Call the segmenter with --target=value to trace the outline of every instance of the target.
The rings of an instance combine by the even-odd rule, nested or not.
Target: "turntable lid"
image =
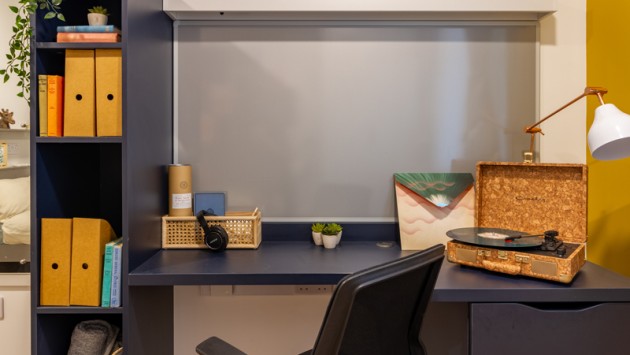
[[[475,186],[476,190],[475,225],[481,227],[503,228],[524,231],[534,235],[549,230],[558,230],[560,239],[566,242],[585,243],[587,239],[587,166],[582,164],[544,164],[497,162],[479,162],[477,165]]]

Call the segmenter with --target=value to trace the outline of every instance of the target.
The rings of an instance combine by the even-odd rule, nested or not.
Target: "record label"
[[[450,230],[446,233],[448,237],[461,242],[483,246],[517,248],[536,247],[542,245],[543,239],[538,236],[524,232],[498,228],[471,227],[469,228],[462,228]]]

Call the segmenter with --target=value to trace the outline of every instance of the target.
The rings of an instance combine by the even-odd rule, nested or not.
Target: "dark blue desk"
[[[414,251],[401,251],[398,245],[388,248],[378,247],[375,242],[342,242],[337,248],[330,250],[305,242],[263,242],[258,250],[228,250],[223,253],[212,253],[207,250],[162,250],[129,274],[129,284],[134,286],[195,285],[217,284],[228,285],[334,284],[347,274],[409,254]],[[588,262],[578,274],[572,284],[568,285],[522,277],[517,277],[489,272],[483,270],[464,267],[444,261],[436,286],[433,300],[439,302],[630,302],[630,279]]]
[[[588,262],[576,276],[572,284],[568,285],[522,277],[517,277],[464,267],[445,261],[440,272],[423,332],[423,337],[432,354],[471,354],[476,355],[513,354],[625,354],[630,340],[625,334],[630,334],[630,279]],[[129,274],[128,281],[130,286],[163,286],[221,284],[229,285],[334,284],[348,274],[413,252],[400,250],[398,245],[388,248],[378,247],[375,242],[342,242],[336,249],[330,250],[315,246],[310,242],[264,241],[258,250],[231,250],[217,254],[204,250],[161,250]],[[551,333],[554,340],[548,339]]]
[[[329,250],[309,242],[278,241],[274,242],[264,241],[257,250],[228,250],[223,253],[212,253],[207,250],[161,250],[129,275],[129,285],[196,285],[219,284],[254,285],[310,284],[335,284],[345,275],[365,268],[399,258],[412,252],[401,251],[398,245],[388,248],[378,247],[375,242],[342,242],[337,248]]]

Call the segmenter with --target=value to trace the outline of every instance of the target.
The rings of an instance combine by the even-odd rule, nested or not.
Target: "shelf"
[[[118,49],[122,48],[121,42],[111,43],[105,43],[83,42],[64,43],[50,42],[36,42],[36,48],[39,49],[57,50],[70,49],[92,49],[97,48]]]
[[[82,42],[56,43],[57,26],[85,24],[87,9],[94,4],[77,1],[62,2],[61,10],[66,20],[45,19],[46,9],[39,9],[31,19],[34,39],[31,43],[31,79],[41,75],[67,75],[65,59],[66,49],[90,50],[97,49],[122,50],[122,66],[119,84],[122,89],[119,111],[122,115],[124,135],[116,137],[39,137],[39,99],[36,81],[31,81],[30,136],[14,136],[27,139],[30,148],[33,220],[31,254],[31,350],[33,354],[49,355],[67,353],[74,328],[84,320],[101,319],[119,327],[126,353],[135,355],[170,353],[173,348],[173,293],[170,287],[138,287],[131,291],[128,287],[128,267],[137,265],[159,250],[159,218],[168,208],[164,168],[172,163],[172,128],[173,22],[162,12],[162,0],[106,0],[98,4],[109,9],[108,23],[124,30],[121,42],[111,43]],[[121,291],[123,307],[113,308],[91,307],[40,307],[41,257],[41,218],[68,218],[77,216],[106,219],[119,236],[125,236],[125,248],[122,256]]]
[[[23,264],[29,262],[30,262],[30,245],[24,244],[4,244],[0,243],[0,262],[5,263],[19,263]]]
[[[71,307],[42,307],[40,306],[35,309],[38,314],[123,314],[123,308],[119,307],[113,308],[89,307],[69,306]]]
[[[557,7],[555,0],[504,0],[500,1],[488,0],[446,0],[438,1],[422,0],[408,1],[404,0],[382,1],[368,1],[360,2],[329,0],[309,0],[288,2],[281,0],[258,1],[254,0],[233,1],[227,0],[208,1],[204,0],[163,0],[163,9],[173,20],[214,20],[257,19],[261,20],[278,19],[330,19],[403,20],[487,20],[537,20],[543,16],[556,11]]]
[[[21,165],[9,165],[5,167],[0,167],[0,171],[16,170],[21,169],[28,168],[31,166],[28,164],[25,164]]]
[[[36,143],[90,143],[122,143],[122,137],[36,137],[35,140]]]
[[[13,128],[9,129],[5,128],[0,128],[0,134],[11,133],[26,133],[30,132],[30,129],[18,128]]]

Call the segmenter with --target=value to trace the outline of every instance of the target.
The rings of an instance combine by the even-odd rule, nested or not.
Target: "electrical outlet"
[[[295,294],[325,294],[332,293],[333,285],[296,285],[295,288]]]

